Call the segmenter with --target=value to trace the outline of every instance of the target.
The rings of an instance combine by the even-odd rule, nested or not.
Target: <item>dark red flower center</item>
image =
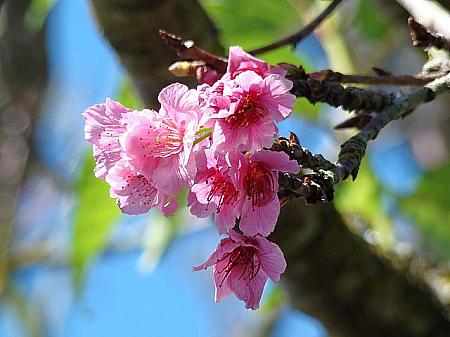
[[[259,105],[260,97],[260,93],[249,92],[244,95],[240,100],[236,109],[233,114],[226,118],[226,122],[231,124],[232,127],[247,127],[253,124],[259,120],[264,114],[264,109]]]
[[[268,169],[262,166],[258,163],[251,163],[249,168],[244,179],[244,182],[248,199],[252,201],[253,211],[257,207],[261,207],[265,205],[271,201],[275,193],[275,183],[272,172]]]
[[[220,212],[221,207],[225,204],[233,204],[237,200],[238,194],[237,190],[235,188],[234,184],[221,173],[218,170],[213,174],[206,180],[207,184],[212,178],[211,189],[207,197],[208,205],[215,196],[219,197],[218,205],[217,208],[217,212]]]
[[[260,269],[260,261],[256,255],[257,249],[251,246],[239,246],[229,253],[224,254],[218,262],[228,259],[228,263],[224,266],[222,270],[218,270],[219,273],[224,273],[224,274],[219,286],[222,286],[223,283],[233,269],[240,266],[243,267],[239,279],[247,280],[248,283],[255,278],[258,273]]]

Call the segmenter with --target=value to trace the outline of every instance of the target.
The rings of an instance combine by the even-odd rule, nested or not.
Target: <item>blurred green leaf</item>
[[[109,196],[109,189],[107,183],[96,178],[93,171],[95,164],[90,152],[81,171],[79,179],[76,184],[76,190],[78,198],[78,204],[75,215],[72,235],[71,260],[73,271],[73,278],[75,286],[79,288],[82,283],[87,265],[91,262],[94,257],[101,252],[107,242],[110,231],[120,214],[120,210]]]
[[[442,258],[446,259],[450,259],[450,195],[448,187],[450,180],[450,161],[440,168],[427,172],[422,179],[413,195],[400,199],[400,206],[403,211],[414,220],[424,235],[424,242],[430,250]]]
[[[322,105],[319,103],[313,104],[309,102],[306,98],[298,98],[295,102],[293,110],[294,113],[299,115],[300,116],[307,117],[314,120],[318,118],[320,111]]]
[[[360,0],[355,18],[352,25],[359,28],[363,37],[374,41],[383,39],[390,35],[392,31],[392,27],[389,23],[387,18],[381,14],[382,12],[376,3],[372,0]]]
[[[30,30],[35,32],[40,30],[44,24],[50,10],[54,4],[56,0],[33,0],[27,11],[25,15],[24,22],[26,27]]]
[[[287,297],[284,289],[281,285],[277,284],[273,284],[270,288],[269,292],[267,296],[264,296],[263,301],[261,307],[261,313],[266,314],[277,310],[287,303]]]
[[[245,0],[202,0],[201,3],[220,31],[220,36],[222,44],[226,47],[233,45],[239,45],[246,49],[252,49],[261,46],[290,33],[296,30],[301,22],[294,7],[287,0],[269,1]]]
[[[387,215],[381,204],[381,186],[371,171],[366,159],[363,159],[357,178],[354,182],[348,181],[338,185],[335,195],[335,205],[340,212],[346,214],[361,215],[368,223],[379,235],[379,244],[387,248],[391,247],[394,241],[394,237],[391,224]]]
[[[167,250],[176,237],[180,230],[182,224],[186,222],[187,215],[187,208],[183,206],[186,204],[187,189],[177,198],[179,206],[174,215],[167,217],[163,216],[160,212],[156,213],[152,219],[152,222],[149,226],[144,238],[144,251],[141,256],[139,262],[140,267],[146,271],[151,272],[156,267]]]
[[[144,104],[132,82],[129,76],[125,76],[122,81],[122,82],[117,99],[121,104],[129,108],[139,110],[143,108]]]

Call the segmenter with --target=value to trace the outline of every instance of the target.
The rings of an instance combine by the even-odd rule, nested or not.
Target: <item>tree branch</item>
[[[330,70],[324,70],[310,75],[310,76],[324,81],[347,84],[358,84],[381,85],[406,86],[422,86],[436,79],[445,75],[447,73],[442,73],[423,75],[385,75],[381,76],[359,75],[350,75],[344,74]]]
[[[331,4],[312,21],[296,33],[282,39],[260,48],[250,51],[250,54],[256,55],[264,53],[278,48],[290,44],[295,45],[310,34],[321,24],[323,20],[329,16],[342,1],[343,0],[333,0]]]
[[[413,42],[413,46],[418,47],[424,48],[433,47],[433,46],[439,49],[444,49],[450,51],[450,41],[441,35],[436,34],[429,31],[426,27],[421,24],[417,22],[410,16],[408,19],[408,24],[410,31],[411,37]]]
[[[343,87],[342,85],[335,83],[331,83],[309,77],[306,79],[292,79],[293,83],[292,93],[298,97],[304,97],[312,103],[323,102],[335,107],[341,106],[343,108],[350,111],[356,110],[379,111],[393,102],[393,96],[389,94],[378,92],[372,90],[353,87]]]
[[[211,53],[195,46],[194,41],[183,41],[181,38],[162,29],[158,30],[160,35],[167,44],[176,51],[177,55],[185,59],[200,61],[216,70],[221,73],[225,73],[227,66],[227,59]]]
[[[450,39],[450,16],[448,12],[440,5],[436,1],[424,0],[397,0],[398,3],[406,9],[415,20],[419,22],[429,29],[435,32],[438,32],[444,36],[445,38]]]
[[[409,94],[404,94],[394,100],[391,105],[387,106],[384,110],[380,112],[357,134],[342,144],[338,160],[336,164],[337,169],[334,172],[334,182],[335,184],[345,179],[350,175],[355,179],[367,146],[368,141],[376,138],[381,130],[389,123],[410,113],[419,105],[431,101],[440,94],[450,89],[450,73]]]

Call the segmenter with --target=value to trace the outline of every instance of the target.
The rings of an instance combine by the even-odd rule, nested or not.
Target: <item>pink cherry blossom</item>
[[[231,164],[229,158],[219,153],[215,153],[209,149],[196,153],[197,172],[194,183],[188,195],[188,205],[192,214],[200,218],[215,214],[215,221],[217,229],[220,234],[224,234],[235,225],[236,217],[239,217],[238,188],[236,185],[237,179],[230,168]]]
[[[283,69],[269,65],[265,62],[245,52],[241,47],[237,46],[232,46],[229,50],[228,64],[227,68],[227,72],[224,77],[224,79],[233,79],[241,73],[249,70],[254,72],[260,76],[264,78],[271,74],[276,74],[284,77],[286,73]]]
[[[94,145],[94,156],[96,163],[95,172],[96,178],[104,179],[108,171],[115,163],[121,159],[121,147],[119,142],[119,138],[126,130],[127,113],[132,110],[123,106],[119,103],[107,97],[106,103],[93,105],[85,110],[83,114],[85,121],[85,138]]]
[[[280,203],[277,195],[278,189],[278,172],[287,172],[296,173],[300,170],[297,162],[289,159],[289,157],[286,153],[263,150],[248,157],[242,155],[242,164],[239,170],[240,187],[241,193],[243,199],[239,227],[246,235],[252,236],[259,234],[263,236],[267,236],[274,230],[280,211]]]
[[[256,151],[272,145],[274,135],[278,130],[275,123],[288,117],[292,110],[295,96],[289,93],[293,83],[277,75],[269,75],[264,79],[252,71],[246,71],[237,76],[235,80],[227,83],[224,88],[224,96],[230,97],[230,108],[221,110],[210,117],[215,123],[212,137],[213,145],[218,151],[225,152],[234,150],[245,151]]]
[[[159,113],[152,110],[145,110],[129,113],[129,120],[126,133],[121,138],[121,143],[127,160],[160,190],[172,196],[179,194],[183,187],[189,186],[195,174],[195,164],[192,151],[198,128],[199,109],[198,94],[196,90],[190,90],[184,85],[176,83],[163,89],[159,95],[161,106]]]
[[[165,216],[173,214],[177,207],[177,201],[160,191],[149,182],[143,175],[138,173],[125,161],[121,160],[114,165],[109,171],[106,180],[111,187],[110,192],[111,197],[117,198],[117,203],[123,213],[132,215],[145,213],[155,207],[160,209]]]
[[[200,83],[205,83],[209,85],[212,85],[222,77],[222,76],[219,72],[208,66],[204,65],[202,66],[197,67],[196,71],[196,75],[199,82]]]
[[[245,302],[247,309],[258,309],[264,286],[269,277],[275,282],[279,282],[280,276],[284,271],[286,267],[286,263],[282,252],[278,246],[261,236],[251,237],[239,234],[234,231],[230,231],[230,237],[221,240],[216,249],[205,263],[193,269],[196,271],[213,266],[214,281],[216,290],[215,297],[215,301],[218,302],[233,293],[241,300]]]

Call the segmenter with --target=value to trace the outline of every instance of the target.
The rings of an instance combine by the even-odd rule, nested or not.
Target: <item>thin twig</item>
[[[409,17],[408,22],[409,27],[412,40],[415,47],[427,48],[433,46],[439,49],[444,49],[450,51],[450,41],[441,35],[436,34],[431,32],[423,25],[417,22],[411,17]]]
[[[382,85],[407,86],[417,86],[424,85],[442,76],[446,75],[446,73],[442,73],[425,75],[389,75],[381,76],[359,75],[350,75],[344,74],[330,70],[324,70],[310,75],[311,77],[326,81],[347,84],[359,84]]]
[[[390,122],[403,117],[412,112],[419,105],[433,100],[436,96],[446,91],[450,90],[450,73],[409,94],[404,94],[394,100],[392,104],[388,106],[377,114],[360,132],[341,145],[341,149],[334,173],[334,184],[335,184],[345,179],[350,175],[355,179],[367,146],[368,142],[376,138],[381,130]]]
[[[348,87],[344,88],[342,85],[335,83],[331,83],[312,78],[308,78],[306,79],[292,79],[293,87],[291,92],[298,97],[304,97],[314,104],[317,102],[323,102],[335,107],[340,106],[346,110],[351,111],[357,110],[375,111],[379,111],[393,102],[393,95],[374,91],[372,90],[353,87]]]
[[[321,22],[334,11],[334,10],[343,0],[333,0],[333,2],[321,13],[312,21],[301,29],[301,30],[294,34],[265,46],[251,51],[250,54],[255,55],[261,54],[286,45],[291,44],[295,45],[299,43],[303,39],[314,31]]]
[[[181,38],[162,29],[160,29],[159,32],[160,36],[164,39],[167,44],[176,51],[177,55],[184,58],[197,61],[203,61],[207,65],[208,65],[216,70],[221,73],[225,73],[227,68],[227,59],[214,54],[197,47],[193,41],[183,41]]]

